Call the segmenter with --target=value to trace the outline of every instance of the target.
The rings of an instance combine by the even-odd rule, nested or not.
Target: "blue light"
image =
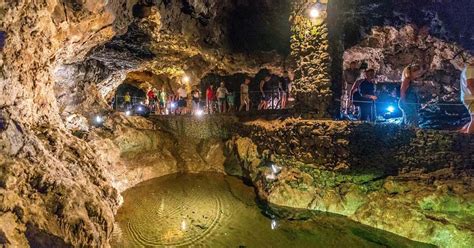
[[[143,107],[138,107],[137,110],[138,112],[142,112],[143,111]]]
[[[389,106],[388,105],[387,110],[389,113],[394,113],[396,109],[395,108],[394,106]]]

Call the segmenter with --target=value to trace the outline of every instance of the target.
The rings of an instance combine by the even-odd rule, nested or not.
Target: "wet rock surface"
[[[250,179],[256,187],[260,197],[273,204],[297,208],[317,210],[345,215],[354,220],[416,240],[446,247],[471,247],[474,243],[472,222],[473,214],[472,208],[474,200],[473,190],[474,184],[473,176],[472,137],[448,132],[406,130],[396,126],[373,126],[368,124],[322,121],[306,121],[292,120],[267,122],[257,121],[245,124],[242,128],[241,136],[234,137],[227,145],[242,166],[244,175]]]

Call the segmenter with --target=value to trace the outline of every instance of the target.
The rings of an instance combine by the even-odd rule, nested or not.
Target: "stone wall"
[[[467,224],[474,215],[474,166],[474,157],[472,153],[474,146],[474,137],[448,132],[413,130],[404,129],[394,125],[379,125],[326,121],[306,121],[291,119],[284,121],[255,121],[244,124],[240,129],[240,134],[228,142],[229,153],[242,167],[245,175],[254,183],[260,196],[271,204],[330,212],[345,215],[354,220],[419,241],[430,243],[444,247],[470,247],[474,244],[473,231]],[[282,170],[273,178],[271,164],[277,165]]]
[[[332,101],[331,81],[330,70],[331,63],[329,51],[328,26],[326,20],[327,16],[326,12],[321,11],[321,17],[312,19],[311,20],[309,11],[316,3],[316,1],[310,0],[293,1],[293,12],[291,18],[292,25],[291,28],[292,33],[291,40],[291,55],[294,59],[296,64],[295,73],[295,78],[293,83],[293,87],[299,106],[303,108],[315,109],[321,117],[329,115],[328,111]],[[327,0],[322,2],[327,5]]]

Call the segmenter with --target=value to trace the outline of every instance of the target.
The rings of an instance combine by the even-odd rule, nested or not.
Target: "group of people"
[[[213,84],[208,85],[204,95],[196,86],[191,90],[189,95],[184,83],[179,87],[175,93],[167,93],[164,87],[160,90],[149,88],[146,94],[146,100],[144,104],[149,106],[151,112],[162,115],[169,114],[187,114],[206,113],[210,114],[217,113],[225,113],[239,111],[250,111],[252,104],[252,98],[250,89],[250,85],[252,81],[251,77],[246,77],[240,84],[239,92],[229,90],[226,86],[225,82],[220,82],[219,87],[215,88]],[[283,77],[276,80],[269,74],[262,79],[259,84],[259,91],[254,93],[259,94],[259,99],[258,110],[273,109],[282,109],[286,107],[291,87],[291,80],[287,71],[285,71]],[[131,104],[131,98],[128,91],[125,97],[126,104]],[[237,95],[240,94],[240,104],[237,109]],[[191,105],[190,109],[187,105]]]
[[[345,112],[353,106],[359,107],[360,119],[366,121],[374,121],[376,117],[374,107],[378,97],[376,94],[376,73],[374,69],[367,69],[363,70],[359,68],[356,62],[351,62],[350,66],[344,73],[345,85],[343,95],[343,107]],[[407,66],[402,73],[398,106],[402,112],[403,116],[403,124],[407,126],[414,127],[418,127],[418,112],[420,104],[413,83],[423,77],[427,70],[424,66],[416,64]],[[471,121],[466,126],[462,128],[462,132],[471,134],[474,133],[474,59],[471,60],[461,73],[461,100],[468,110],[471,117]],[[362,73],[363,75],[362,79],[359,79]]]
[[[346,110],[351,108],[351,106],[355,106],[359,108],[359,119],[365,121],[375,121],[376,115],[374,107],[378,97],[376,93],[376,73],[374,69],[358,70],[356,62],[352,62],[349,69],[345,71],[344,76],[345,83],[344,94],[344,99]],[[398,105],[403,115],[403,124],[407,126],[416,127],[418,126],[418,116],[419,102],[418,97],[414,89],[414,82],[422,77],[426,71],[421,65],[414,64],[406,67],[403,71],[401,80],[401,84]],[[361,73],[363,73],[362,79],[359,79]]]

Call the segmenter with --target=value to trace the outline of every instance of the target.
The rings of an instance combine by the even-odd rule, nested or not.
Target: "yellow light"
[[[182,77],[184,78],[182,79],[184,83],[189,83],[190,81],[190,77],[186,75]]]
[[[315,7],[313,7],[312,9],[311,7],[310,14],[309,12],[311,18],[319,18],[321,14],[319,10]]]

